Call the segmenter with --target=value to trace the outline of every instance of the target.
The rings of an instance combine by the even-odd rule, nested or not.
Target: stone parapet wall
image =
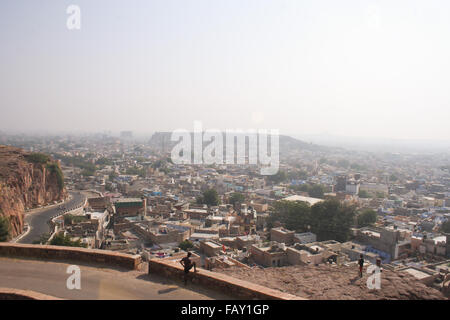
[[[254,299],[263,300],[305,300],[303,298],[259,285],[238,279],[222,274],[198,268],[198,273],[190,272],[189,275],[193,282],[210,289],[219,291],[240,299],[245,299],[250,300]],[[177,265],[174,261],[170,261],[165,259],[151,259],[149,262],[149,274],[157,274],[169,278],[183,280],[184,272],[181,265]]]
[[[70,261],[76,261],[90,263],[99,263],[108,266],[125,268],[135,270],[142,262],[140,255],[130,255],[113,251],[81,248],[47,245],[39,245],[4,243],[0,243],[0,256],[11,257],[20,257],[26,258],[59,260]]]
[[[14,289],[8,288],[4,288],[0,287],[0,300],[64,300],[59,298],[47,295],[33,291],[27,290]]]

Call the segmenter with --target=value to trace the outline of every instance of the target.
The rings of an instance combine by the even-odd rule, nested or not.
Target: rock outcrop
[[[329,265],[322,264],[318,266],[290,266],[275,268],[257,269],[231,268],[213,270],[237,278],[309,299],[318,300],[429,300],[445,300],[446,298],[441,292],[433,288],[429,287],[406,272],[398,271],[383,270],[380,277],[381,281],[380,289],[368,289],[367,282],[369,275],[365,273],[363,278],[359,278],[357,267]]]
[[[67,192],[64,187],[64,183],[62,173],[58,163],[54,161],[48,156],[42,154],[30,153],[14,147],[0,145],[0,216],[4,216],[8,217],[11,225],[11,236],[14,237],[22,232],[24,225],[24,211],[39,205],[46,205],[55,201],[61,200],[66,196]]]

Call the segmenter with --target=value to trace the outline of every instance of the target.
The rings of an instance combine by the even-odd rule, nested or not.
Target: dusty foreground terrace
[[[145,263],[140,270],[125,270],[108,268],[92,265],[80,264],[81,274],[81,290],[73,289],[67,289],[66,283],[71,274],[66,273],[68,266],[73,265],[73,262],[54,262],[26,259],[17,259],[0,257],[0,288],[11,288],[25,290],[29,290],[59,298],[70,299],[115,299],[152,300],[186,300],[234,299],[232,297],[192,284],[186,287],[179,281],[175,281],[154,275],[148,275],[145,269]]]
[[[371,290],[367,289],[367,280],[370,275],[366,273],[360,279],[357,267],[321,265],[317,266],[294,266],[260,269],[229,268],[220,270],[215,268],[214,271],[264,286],[309,299],[358,300],[380,300],[387,299],[392,300],[439,299],[446,300],[445,296],[438,290],[428,287],[410,274],[404,272],[385,270],[381,273],[381,288]]]

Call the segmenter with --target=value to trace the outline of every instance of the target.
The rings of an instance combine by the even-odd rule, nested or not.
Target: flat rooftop
[[[115,203],[119,203],[134,202],[142,202],[143,200],[139,198],[123,198],[116,200]]]
[[[205,244],[213,248],[220,248],[221,246],[217,244],[210,241],[206,241]]]
[[[412,275],[416,278],[420,280],[426,278],[430,276],[430,275],[426,273],[421,271],[414,268],[409,268],[404,270],[406,272],[407,272]]]
[[[191,233],[190,239],[200,239],[198,240],[205,239],[217,239],[219,238],[218,234],[214,234],[200,233],[193,233],[192,235]]]
[[[282,200],[291,201],[303,201],[309,203],[310,205],[314,205],[315,204],[323,201],[323,199],[308,197],[297,195],[293,195],[282,199]]]
[[[378,232],[373,231],[369,230],[365,230],[361,232],[361,233],[374,237],[378,237],[378,238],[380,237],[380,233]]]

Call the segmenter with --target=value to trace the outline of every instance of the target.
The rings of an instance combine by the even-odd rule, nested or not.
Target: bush
[[[279,170],[276,174],[268,176],[268,181],[272,182],[273,184],[277,184],[286,181],[288,177],[286,173],[286,172]]]
[[[41,243],[43,244],[47,243],[47,242],[51,235],[49,233],[45,233],[40,236],[39,240],[35,240],[31,243],[34,244],[41,244]]]
[[[185,251],[187,251],[192,248],[194,247],[193,243],[188,240],[184,240],[186,241],[180,242],[179,247],[179,248]]]
[[[68,215],[64,215],[64,224],[67,225],[75,224],[89,220],[84,216],[75,216],[71,214],[66,214]]]
[[[47,165],[47,169],[50,170],[51,173],[56,175],[58,186],[61,189],[65,188],[64,187],[64,176],[58,164],[53,163]]]
[[[86,168],[81,171],[81,175],[84,176],[94,176],[95,174],[95,168]]]
[[[1,216],[0,217],[0,242],[5,242],[9,240],[10,234],[10,222],[8,218]]]
[[[30,162],[35,163],[39,163],[44,164],[50,161],[50,157],[48,155],[41,153],[32,153],[28,155],[25,155],[25,158]]]
[[[311,206],[307,202],[297,201],[278,201],[274,203],[273,210],[270,215],[268,221],[268,226],[273,226],[277,221],[283,224],[287,228],[299,232],[311,232],[316,234],[319,241],[330,240],[335,240],[341,242],[349,241],[351,232],[350,228],[353,226],[356,213],[355,207],[344,205],[335,200],[326,200]]]
[[[63,233],[58,233],[60,234],[55,235],[51,241],[50,240],[50,245],[64,246],[73,247],[82,247],[86,248],[88,246],[87,245],[82,243],[81,240],[73,241],[71,240],[70,236],[66,235],[65,237]]]
[[[126,174],[129,175],[137,175],[141,177],[145,177],[146,176],[146,172],[145,168],[131,167],[126,169]]]

